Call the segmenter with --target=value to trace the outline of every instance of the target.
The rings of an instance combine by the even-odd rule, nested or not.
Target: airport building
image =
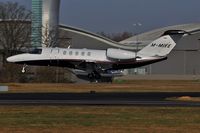
[[[190,33],[190,35],[186,35],[180,40],[174,49],[169,55],[167,60],[157,63],[140,68],[129,70],[127,74],[133,75],[137,74],[142,75],[196,75],[200,74],[200,61],[197,60],[200,58],[200,24],[199,23],[195,24],[187,24],[171,26],[158,29],[134,36],[121,42],[115,42],[106,38],[100,36],[93,33],[88,32],[84,30],[62,25],[60,26],[59,31],[71,38],[71,42],[70,44],[72,48],[80,48],[97,49],[118,48],[127,50],[131,51],[135,51],[139,50],[161,36],[165,31],[170,30],[183,30]]]
[[[138,35],[138,37],[135,36],[121,42],[121,43],[126,45],[128,44],[132,44],[136,47],[137,44],[133,44],[139,39],[139,48],[141,48],[145,46],[154,40],[160,37],[164,32],[164,31],[171,30],[183,30],[190,33],[191,34],[185,36],[178,42],[176,46],[173,50],[168,56],[168,59],[164,61],[153,64],[142,68],[136,69],[132,70],[134,71],[129,71],[129,73],[133,74],[136,72],[137,74],[154,75],[199,75],[200,73],[200,60],[198,60],[200,57],[200,23],[195,23],[197,24],[187,24],[171,26],[158,29]]]
[[[41,46],[42,40],[42,1],[40,0],[32,0],[32,29],[31,40],[32,38],[31,44],[34,48],[35,47]]]

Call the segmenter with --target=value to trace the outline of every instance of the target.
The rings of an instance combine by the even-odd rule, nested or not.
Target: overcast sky
[[[60,23],[74,26],[78,27],[94,32],[98,32],[102,31],[110,33],[113,33],[127,31],[133,32],[133,31],[137,30],[137,32],[142,32],[165,26],[180,24],[189,23],[196,23],[200,22],[200,0],[61,0],[60,19]],[[18,2],[24,5],[30,9],[31,7],[31,0],[0,0],[2,2],[9,1]],[[134,27],[133,24],[138,22],[142,23],[142,27]]]

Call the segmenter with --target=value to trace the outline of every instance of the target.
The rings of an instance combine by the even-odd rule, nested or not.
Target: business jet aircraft
[[[121,49],[113,48],[109,48],[106,50],[79,49],[63,48],[46,48],[36,49],[30,53],[26,53],[13,56],[6,58],[8,62],[19,64],[24,64],[22,72],[25,72],[25,68],[29,65],[44,66],[54,66],[65,67],[83,72],[87,73],[87,77],[92,81],[100,81],[103,74],[112,74],[113,71],[134,68],[143,66],[157,62],[162,61],[167,59],[167,56],[170,52],[175,46],[177,41],[186,33],[185,31],[175,30],[171,30],[165,32],[162,36],[148,45],[138,52],[134,52]]]

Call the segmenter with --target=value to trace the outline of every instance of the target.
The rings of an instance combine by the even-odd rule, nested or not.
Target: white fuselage
[[[41,54],[33,53],[26,53],[18,55],[13,56],[8,58],[8,62],[15,62],[13,63],[28,61],[45,60],[80,60],[84,60],[90,62],[109,62],[106,55],[106,50],[98,50],[80,49],[75,49],[57,48],[43,48]]]
[[[79,49],[57,48],[43,48],[38,51],[34,52],[21,54],[13,56],[7,58],[7,61],[12,63],[28,65],[43,66],[52,66],[65,67],[69,68],[82,70],[87,71],[94,71],[117,70],[133,68],[142,66],[156,62],[163,60],[166,57],[148,57],[142,56],[144,57],[138,57],[136,53],[134,52],[119,49],[115,49],[111,48],[106,50],[99,50],[83,49]]]

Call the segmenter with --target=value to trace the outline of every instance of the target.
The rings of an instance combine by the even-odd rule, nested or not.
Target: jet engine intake
[[[134,52],[129,51],[125,50],[110,48],[108,49],[107,50],[107,57],[111,59],[122,60],[127,60],[134,59],[136,55],[136,53]]]

